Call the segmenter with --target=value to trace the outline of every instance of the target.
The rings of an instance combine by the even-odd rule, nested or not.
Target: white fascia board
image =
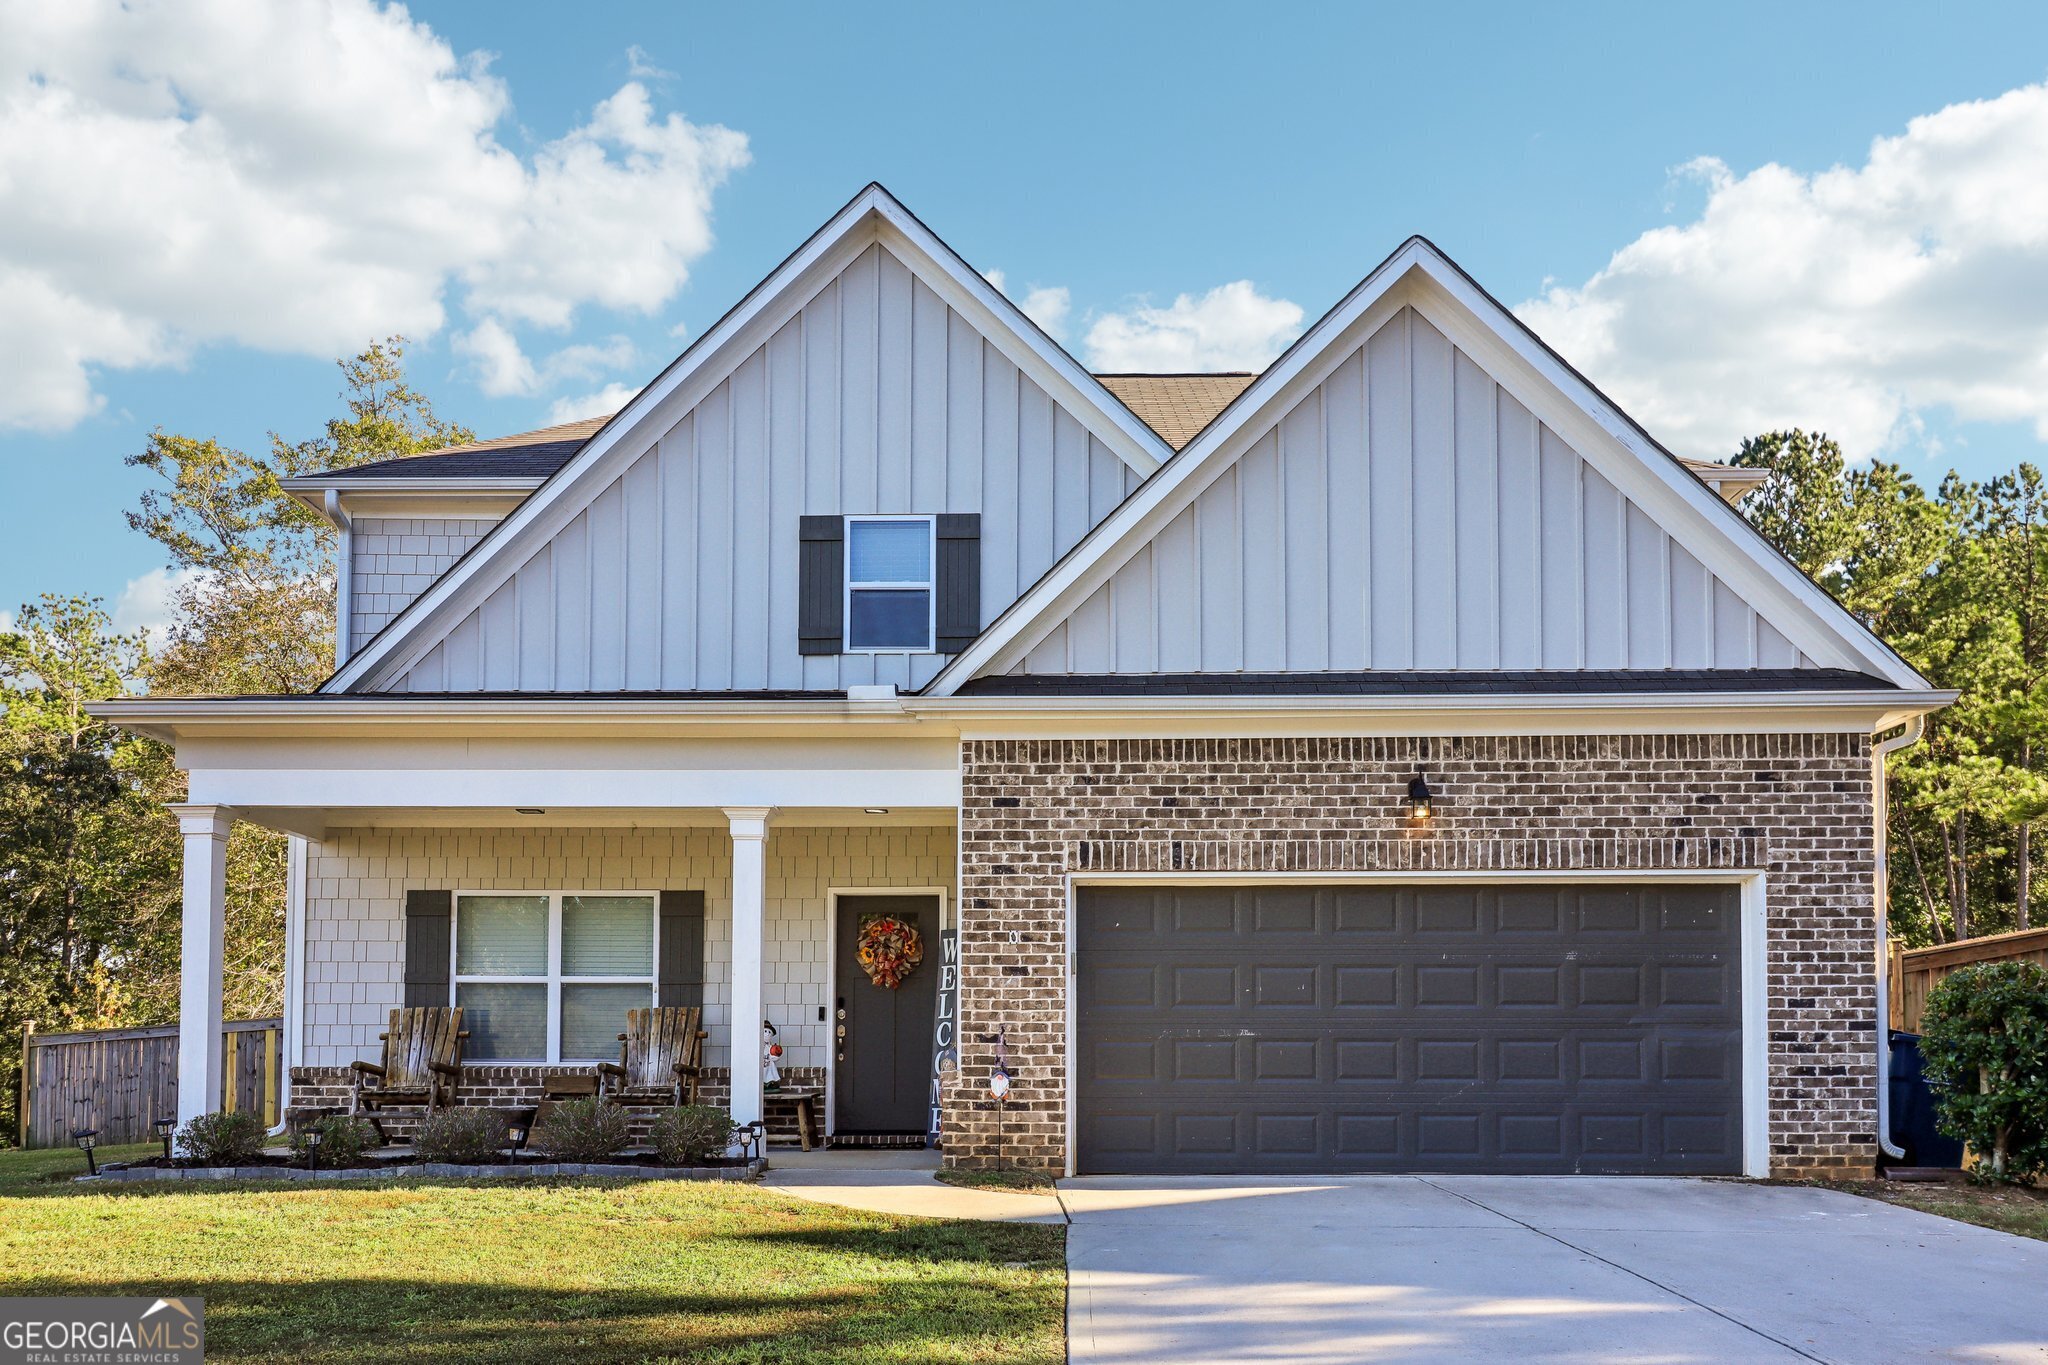
[[[1415,261],[1422,239],[1411,238],[1317,322],[1238,396],[1192,442],[1090,532],[923,689],[923,696],[948,697],[965,681],[984,674],[1004,672],[1083,601],[1095,587],[1228,465],[1215,456],[1316,362],[1332,365],[1342,357],[1332,354],[1335,341],[1384,299]]]
[[[195,801],[245,808],[324,810],[418,808],[496,809],[510,814],[520,807],[550,810],[691,809],[750,806],[951,808],[961,796],[958,766],[948,769],[888,768],[781,771],[769,769],[620,770],[538,768],[236,769],[192,768],[189,785]]]
[[[1011,301],[900,203],[889,197],[877,205],[878,218],[891,229],[883,239],[910,270],[1032,379],[1138,474],[1148,477],[1174,456],[1170,446]]]
[[[1212,482],[1298,393],[1312,388],[1346,357],[1349,339],[1376,329],[1402,305],[1416,306],[1477,360],[1512,393],[1651,514],[1684,512],[1662,518],[1663,527],[1759,610],[1766,610],[1795,646],[1825,665],[1873,673],[1907,690],[1928,691],[1932,685],[1779,554],[1731,505],[1653,441],[1430,243],[1411,237],[1268,368],[1165,469],[1133,494],[925,687],[924,696],[948,697],[969,679],[1011,669],[1166,522]],[[1428,308],[1430,295],[1457,306]]]
[[[1524,393],[1503,374],[1493,375],[1588,459],[1754,608],[1765,612],[1801,651],[1829,666],[1858,668],[1910,690],[1929,690],[1931,684],[1780,553],[1738,511],[1647,434],[1442,254],[1429,247],[1416,260],[1422,275],[1463,311],[1430,318],[1483,363],[1507,351],[1548,388]],[[1571,401],[1568,409],[1548,396],[1560,393]]]
[[[930,262],[928,279],[950,278],[950,295],[970,304],[970,315],[991,337],[1016,336],[1036,362],[1029,370],[1069,399],[1071,411],[1126,459],[1168,460],[1172,452],[1110,393],[878,184],[870,184],[596,432],[561,470],[544,482],[461,561],[406,607],[381,633],[320,687],[323,695],[357,691],[400,675],[433,647],[461,616],[477,606],[500,579],[485,576],[493,566],[537,549],[583,506],[580,490],[597,486],[645,448],[630,438],[650,423],[671,424],[696,405],[863,250],[885,236],[911,244]]]
[[[919,714],[949,723],[965,739],[1049,737],[1100,738],[1637,734],[1684,733],[1878,733],[1953,703],[1953,691],[1902,692],[1880,691],[1766,693],[1575,694],[1341,697],[1313,696],[1094,698],[948,698],[912,706]]]

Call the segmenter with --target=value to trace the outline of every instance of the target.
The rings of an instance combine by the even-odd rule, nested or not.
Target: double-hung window
[[[934,518],[929,516],[854,516],[846,519],[845,623],[848,653],[927,653],[933,651],[935,630],[934,551]]]
[[[657,918],[654,893],[456,893],[454,900],[454,1004],[464,1010],[464,1026],[471,1034],[464,1054],[471,1060],[565,1062],[615,1059],[626,1011],[654,1004]]]

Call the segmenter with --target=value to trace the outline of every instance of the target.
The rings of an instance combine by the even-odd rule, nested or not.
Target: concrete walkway
[[[962,1188],[936,1181],[937,1155],[924,1153],[876,1153],[864,1155],[844,1149],[803,1155],[770,1151],[770,1168],[761,1181],[762,1186],[805,1199],[876,1212],[936,1218],[1061,1224],[1067,1219],[1057,1197]]]
[[[1392,1177],[1314,1180],[1084,1178],[1061,1183],[1069,1216],[1070,1360],[1095,1365],[1177,1362],[1523,1361],[2048,1361],[2048,1245],[1832,1191],[1690,1180]]]

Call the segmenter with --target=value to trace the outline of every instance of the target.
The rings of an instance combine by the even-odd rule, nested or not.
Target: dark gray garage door
[[[1741,1173],[1739,910],[1735,887],[1593,883],[1581,885],[1084,888],[1078,900],[1077,1164],[1081,1172],[1450,1172]]]

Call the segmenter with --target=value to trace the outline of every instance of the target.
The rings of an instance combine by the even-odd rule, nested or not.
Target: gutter
[[[1924,714],[1911,717],[1900,732],[1873,745],[1875,803],[1876,903],[1876,1000],[1877,1140],[1882,1154],[1894,1160],[1904,1160],[1906,1153],[1890,1139],[1889,1076],[1889,980],[1888,923],[1889,908],[1887,756],[1921,741],[1928,723]]]
[[[346,662],[351,653],[350,630],[353,537],[351,517],[342,505],[339,492],[335,487],[325,489],[322,511],[324,516],[340,533],[337,555],[335,599],[336,603],[335,658],[336,668]]]

